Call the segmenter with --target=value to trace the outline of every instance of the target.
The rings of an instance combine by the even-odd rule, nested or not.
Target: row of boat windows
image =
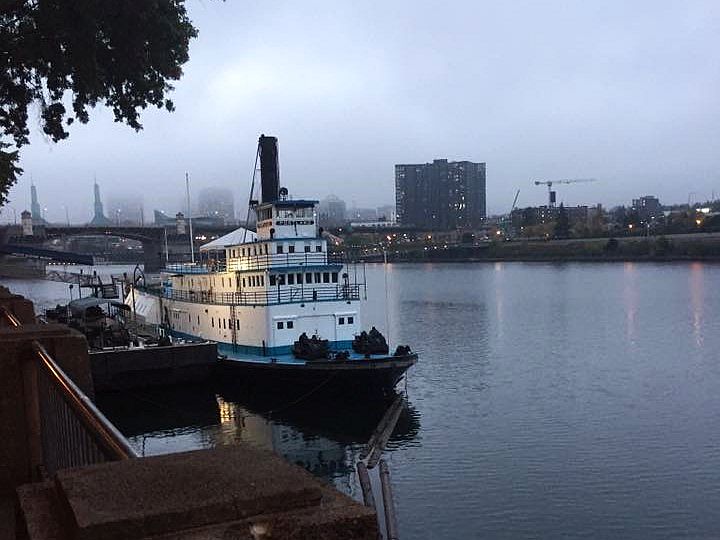
[[[228,249],[229,255],[231,258],[255,256],[260,255],[268,255],[269,251],[268,244],[259,244],[252,247],[242,248],[234,248]],[[285,245],[281,243],[276,243],[276,254],[285,254]],[[296,247],[293,243],[287,246],[287,253],[296,253]],[[305,253],[311,253],[313,249],[313,245],[308,244],[303,245]],[[322,252],[323,250],[322,244],[318,244],[314,246],[315,252]]]
[[[294,321],[290,320],[288,321],[279,321],[276,323],[277,329],[281,330],[286,328],[287,329],[294,329]],[[351,316],[346,318],[344,317],[338,317],[338,325],[346,325],[346,321],[348,325],[354,324],[354,317]]]
[[[281,285],[286,285],[321,283],[338,283],[338,272],[308,272],[304,273],[300,272],[299,273],[277,274],[271,274],[269,277],[270,286]]]
[[[217,317],[217,328],[228,329],[232,330],[233,324],[232,319],[228,319]],[[211,316],[211,324],[212,328],[216,328],[216,318]],[[240,329],[240,322],[237,318],[235,321],[235,329]]]
[[[252,275],[240,278],[238,275],[235,279],[234,286],[238,288],[242,285],[242,287],[263,287],[265,284],[264,274],[258,274],[256,275]],[[228,287],[233,287],[233,278],[231,277],[226,278],[221,276],[220,280],[222,289],[226,287],[226,282]],[[198,279],[198,287],[205,287],[205,280]],[[215,278],[209,278],[208,282],[211,287],[215,285]],[[194,280],[190,279],[189,284],[192,289],[194,286]]]
[[[211,323],[212,328],[216,328],[216,324],[218,329],[232,329],[233,325],[232,319],[227,319],[219,317],[210,317]],[[181,317],[181,312],[173,311],[172,318],[179,321]],[[237,318],[235,321],[235,329],[240,329],[240,322]],[[200,324],[200,317],[201,316],[197,315],[197,321],[198,327]],[[192,314],[188,313],[188,322],[192,321],[191,315]]]
[[[270,286],[283,285],[292,285],[329,283],[338,283],[339,277],[338,272],[297,272],[299,273],[277,274],[272,274],[268,277]],[[238,288],[243,287],[265,287],[265,276],[260,274],[242,277],[236,276],[234,286]],[[233,287],[233,277],[220,278],[222,288],[226,288],[226,281],[228,287]],[[190,278],[190,287],[194,288],[194,280]],[[210,278],[210,286],[214,285],[215,278]],[[204,286],[203,280],[198,280],[201,287]]]
[[[314,207],[310,206],[306,207],[289,209],[285,209],[275,208],[275,217],[285,219],[298,218],[310,218],[315,216]],[[264,221],[272,218],[272,212],[273,208],[264,208],[257,211],[257,221]]]

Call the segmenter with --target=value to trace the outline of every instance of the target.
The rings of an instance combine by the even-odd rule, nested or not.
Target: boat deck
[[[345,363],[356,363],[389,360],[399,360],[404,357],[395,357],[388,354],[378,354],[370,355],[370,358],[349,349],[350,357],[341,361],[337,360],[318,360],[308,361],[294,357],[292,353],[269,356],[255,355],[247,353],[224,351],[222,353],[227,361],[231,361],[262,364],[277,364],[295,366],[312,365],[314,366],[321,365]]]

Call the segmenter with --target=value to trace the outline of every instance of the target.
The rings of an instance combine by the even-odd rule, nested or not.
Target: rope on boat
[[[307,398],[320,389],[334,378],[338,374],[335,371],[333,374],[323,381],[317,386],[301,396],[295,400],[289,403],[282,407],[277,408],[268,410],[265,414],[271,415],[278,412],[283,411],[293,406],[298,404]]]

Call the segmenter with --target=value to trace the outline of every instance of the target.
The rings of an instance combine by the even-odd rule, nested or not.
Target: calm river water
[[[422,356],[407,378],[408,403],[387,451],[402,538],[710,538],[720,534],[720,266],[704,264],[500,264],[398,265],[368,267],[369,300],[367,321],[385,330],[387,320],[391,341],[411,344]],[[100,406],[142,452],[152,454],[247,441],[268,447],[320,475],[356,498],[361,497],[352,466],[383,410],[383,403],[337,407],[309,402],[290,407],[248,400],[231,388],[206,386],[159,391],[123,393],[101,399]],[[25,288],[41,298],[55,284]],[[387,276],[387,312],[383,309]],[[59,298],[67,296],[66,286],[61,286]]]

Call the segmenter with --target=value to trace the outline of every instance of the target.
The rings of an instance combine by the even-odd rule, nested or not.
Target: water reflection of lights
[[[628,338],[632,341],[636,338],[636,329],[638,306],[637,271],[636,264],[631,262],[626,262],[623,267],[625,276],[624,281],[623,297],[625,305],[626,317],[626,330]]]
[[[690,275],[690,304],[693,332],[696,344],[699,348],[703,346],[704,298],[704,265],[698,261],[691,264]]]

